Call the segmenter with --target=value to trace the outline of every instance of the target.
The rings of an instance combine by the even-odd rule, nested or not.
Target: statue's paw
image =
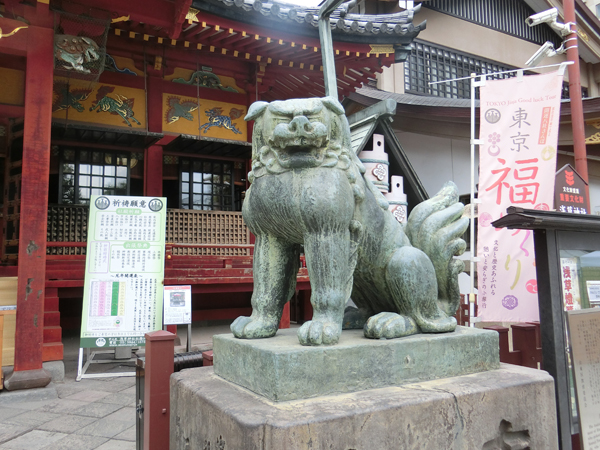
[[[255,339],[273,337],[276,333],[278,328],[278,324],[273,325],[273,324],[260,319],[253,319],[252,317],[240,316],[231,324],[230,329],[236,338],[247,339]]]
[[[457,325],[457,320],[452,316],[448,316],[444,315],[436,318],[423,318],[418,321],[418,325],[423,333],[434,333],[451,332],[455,330]]]
[[[419,329],[416,323],[412,318],[389,312],[383,312],[371,317],[370,317],[364,327],[364,331],[365,337],[375,339],[392,339],[407,336],[418,333]]]
[[[332,345],[337,343],[341,334],[341,327],[337,324],[333,322],[323,322],[316,320],[305,322],[298,331],[298,336],[299,342],[303,345]]]

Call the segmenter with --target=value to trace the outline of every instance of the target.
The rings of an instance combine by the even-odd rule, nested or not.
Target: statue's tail
[[[448,182],[434,197],[416,206],[410,214],[406,228],[406,233],[414,247],[418,248],[427,254],[435,268],[438,286],[438,299],[441,307],[449,316],[454,315],[459,306],[460,296],[458,281],[458,276],[464,269],[463,261],[453,258],[465,252],[466,242],[461,238],[469,224],[469,218],[462,217],[464,207],[458,200],[458,187],[452,182]]]

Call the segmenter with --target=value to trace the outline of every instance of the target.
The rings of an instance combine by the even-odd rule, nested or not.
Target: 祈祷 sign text
[[[551,210],[553,203],[554,184],[562,77],[555,72],[541,75],[518,77],[502,80],[486,81],[480,91],[480,169],[478,195],[480,200],[478,222],[478,317],[485,321],[534,321],[539,319],[533,238],[533,233],[529,230],[496,229],[490,224],[506,214],[506,208],[512,205],[530,209]]]
[[[81,332],[81,348],[129,346],[145,346],[145,333],[162,329],[162,305],[163,297],[166,198],[110,196],[91,196]]]

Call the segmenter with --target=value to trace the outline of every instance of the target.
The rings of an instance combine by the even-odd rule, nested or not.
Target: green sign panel
[[[136,347],[145,345],[145,333],[162,329],[163,294],[166,216],[166,199],[150,197],[91,196],[81,332],[81,348],[110,347]]]

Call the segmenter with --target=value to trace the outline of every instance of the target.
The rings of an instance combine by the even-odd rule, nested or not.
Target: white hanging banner
[[[563,77],[558,71],[546,74],[488,81],[480,89],[480,169],[478,195],[481,200],[478,217],[478,317],[484,321],[522,322],[539,320],[533,236],[530,230],[495,229],[491,223],[506,214],[507,207],[516,206],[528,209],[551,210],[553,205],[554,187],[561,93]]]

